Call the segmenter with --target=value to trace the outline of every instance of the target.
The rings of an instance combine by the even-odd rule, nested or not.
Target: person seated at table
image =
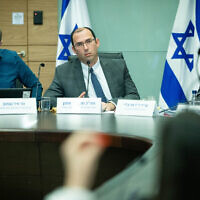
[[[115,110],[117,102],[119,98],[130,99],[140,99],[137,89],[129,73],[125,63],[123,59],[117,59],[99,58],[98,53],[98,49],[100,45],[100,42],[98,38],[96,38],[95,34],[92,29],[86,27],[82,27],[73,31],[71,34],[72,49],[77,56],[77,59],[73,59],[57,67],[56,68],[55,75],[53,80],[50,86],[45,93],[44,96],[48,96],[51,97],[51,102],[53,107],[56,107],[56,97],[100,97],[102,100],[102,109],[110,111]],[[88,75],[90,73],[89,84],[88,83]],[[88,74],[88,69],[90,71]]]
[[[95,200],[96,198],[93,192],[90,190],[93,184],[97,169],[99,160],[105,149],[111,142],[108,136],[92,132],[87,132],[82,131],[76,132],[72,134],[62,143],[60,152],[63,163],[64,171],[65,173],[64,178],[64,182],[63,186],[53,191],[46,196],[44,200],[68,200],[66,199],[73,200]]]
[[[200,179],[200,118],[199,114],[191,112],[186,112],[181,114],[174,118],[172,118],[163,126],[161,138],[162,143],[161,144],[161,173],[159,181],[160,185],[160,189],[158,197],[155,199],[162,200],[171,200],[198,199],[199,193],[199,185],[198,183]]]
[[[28,66],[25,63],[17,54],[16,52],[11,50],[5,49],[0,49],[0,88],[16,88],[16,83],[18,79],[24,86],[28,88],[32,88],[32,97],[36,97],[36,93],[38,102],[41,98],[42,92],[42,86],[38,79]],[[2,44],[2,32],[0,29],[0,47]]]

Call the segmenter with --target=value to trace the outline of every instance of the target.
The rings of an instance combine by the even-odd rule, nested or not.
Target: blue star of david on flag
[[[87,0],[62,0],[61,17],[60,26],[59,31],[57,49],[56,63],[56,67],[68,61],[69,58],[73,53],[71,42],[71,33],[79,27],[91,27],[88,12],[86,1]]]
[[[187,54],[183,46],[187,38],[192,37],[194,37],[194,26],[192,22],[191,23],[191,19],[190,21],[185,32],[186,33],[172,33],[172,35],[177,46],[177,49],[175,51],[173,57],[172,55],[172,59],[184,59],[186,63],[189,70],[192,71],[193,67],[193,61],[194,55],[192,54]]]
[[[165,64],[162,83],[159,101],[159,107],[167,109],[173,109],[177,107],[181,103],[190,103],[192,96],[192,90],[197,90],[198,91],[200,87],[198,71],[199,71],[200,63],[199,55],[198,54],[200,46],[200,0],[180,0],[179,3],[171,35],[167,54]]]
[[[69,47],[71,43],[71,38],[70,34],[59,34],[59,38],[62,44],[63,48],[63,49],[58,57],[58,60],[68,60],[68,56],[72,55],[71,54],[69,50]],[[78,25],[76,24],[73,30],[73,31],[77,29],[78,27]],[[67,39],[67,43],[66,41]]]

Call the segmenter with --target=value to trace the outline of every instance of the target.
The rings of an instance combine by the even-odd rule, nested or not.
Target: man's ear
[[[96,44],[98,48],[100,45],[100,41],[97,37],[96,40]]]
[[[76,51],[77,50],[73,47],[75,46],[72,46],[72,49],[75,54],[77,54]]]

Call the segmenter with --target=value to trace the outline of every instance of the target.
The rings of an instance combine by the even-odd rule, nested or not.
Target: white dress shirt
[[[73,188],[61,187],[53,191],[52,192],[45,196],[44,200],[95,200],[96,198],[93,192],[92,191],[81,188]]]
[[[96,64],[92,66],[94,72],[99,82],[100,83],[104,93],[108,101],[112,99],[112,98],[109,87],[104,74],[100,63],[99,58]],[[89,76],[89,77],[88,96],[91,97],[95,98],[97,97],[91,80],[91,73]],[[87,89],[88,79],[88,65],[81,63],[82,68],[83,72],[84,79],[86,87]]]

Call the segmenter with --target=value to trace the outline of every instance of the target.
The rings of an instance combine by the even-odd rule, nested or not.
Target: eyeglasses
[[[91,43],[96,39],[92,38],[94,39],[88,39],[84,42],[78,42],[75,44],[73,45],[77,48],[83,48],[86,43],[87,46],[91,45]]]

